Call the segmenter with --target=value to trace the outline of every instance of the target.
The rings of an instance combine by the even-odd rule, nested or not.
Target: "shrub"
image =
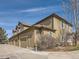
[[[55,38],[54,38],[50,35],[45,35],[41,36],[41,37],[38,42],[37,45],[38,43],[38,50],[42,50],[55,47],[56,46],[56,42]]]

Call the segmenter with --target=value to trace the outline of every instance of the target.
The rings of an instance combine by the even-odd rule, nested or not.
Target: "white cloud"
[[[32,9],[22,10],[18,12],[32,12],[41,11],[46,9],[48,8],[34,8]]]
[[[45,7],[33,8],[22,10],[10,11],[6,11],[0,12],[0,16],[1,15],[7,14],[5,15],[9,14],[13,14],[26,12],[35,12],[44,11],[50,9],[48,10],[53,9],[55,9],[59,7],[57,6],[47,6],[49,7]]]
[[[25,12],[34,12],[41,11],[47,9],[46,7],[44,8],[45,7],[41,7],[39,8],[35,8],[22,10],[10,11],[4,11],[0,12],[0,15],[4,15],[5,13],[5,15],[9,14],[13,14]]]
[[[21,10],[18,12],[16,13],[28,12],[38,12],[48,10],[53,10],[60,11],[56,8],[60,8],[57,6],[50,6],[46,7],[42,7],[29,9]]]

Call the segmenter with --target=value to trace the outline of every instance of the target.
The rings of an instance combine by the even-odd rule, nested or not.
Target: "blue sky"
[[[60,6],[62,0],[0,0],[0,27],[3,27],[6,31],[8,35],[9,38],[12,34],[12,28],[13,30],[19,21],[28,23],[29,24],[33,24],[38,21],[53,13],[56,13],[60,15],[60,16],[64,16],[63,13],[63,11],[61,7]]]

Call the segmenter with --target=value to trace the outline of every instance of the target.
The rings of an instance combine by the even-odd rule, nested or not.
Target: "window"
[[[48,34],[51,35],[52,35],[52,32],[50,30]]]
[[[41,34],[45,33],[41,30],[43,29],[39,29],[38,31],[37,29],[37,33]]]
[[[54,29],[54,22],[53,17],[51,21],[52,25],[52,29]]]
[[[60,29],[63,29],[63,23],[60,23]]]

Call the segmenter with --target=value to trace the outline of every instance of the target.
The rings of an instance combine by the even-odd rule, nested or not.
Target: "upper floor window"
[[[63,23],[60,23],[60,29],[63,29]]]
[[[49,35],[52,35],[52,33],[53,32],[49,31]]]
[[[41,30],[43,29],[39,29],[38,31],[37,29],[37,33],[41,34],[45,33]]]

